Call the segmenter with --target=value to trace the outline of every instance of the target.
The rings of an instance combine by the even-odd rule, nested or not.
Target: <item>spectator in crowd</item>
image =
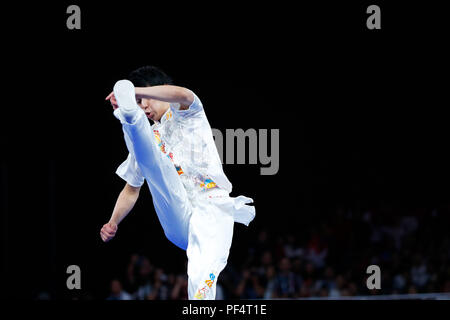
[[[414,256],[414,260],[413,265],[410,272],[411,276],[412,284],[417,288],[420,290],[424,289],[429,279],[429,275],[427,272],[427,267],[425,261],[425,259],[421,256],[422,255],[418,253]]]
[[[154,268],[147,257],[143,256],[139,258],[137,265],[138,266],[137,281],[138,287],[135,295],[136,299],[141,300],[146,300],[154,290],[153,284],[151,280],[152,280],[152,275],[154,271]]]
[[[152,287],[150,293],[145,297],[149,300],[168,300],[169,296],[169,292],[170,290],[167,276],[161,268],[157,268],[154,274],[154,279]]]
[[[187,276],[183,275],[178,275],[176,278],[174,285],[171,292],[170,299],[175,300],[187,300],[188,298],[187,291],[188,285],[188,281]]]
[[[110,294],[106,300],[131,300],[132,296],[122,289],[122,284],[118,279],[114,279],[111,281],[110,288]]]
[[[127,291],[131,293],[135,293],[138,289],[138,282],[137,275],[138,263],[140,258],[138,254],[136,253],[135,253],[131,255],[130,260],[127,267],[125,279],[124,283],[124,287]]]
[[[264,295],[264,289],[261,284],[259,279],[258,274],[255,268],[251,268],[250,270],[246,269],[242,271],[242,276],[236,288],[235,293],[236,297],[243,297],[243,299],[253,299],[262,298]]]
[[[275,288],[274,293],[275,297],[280,298],[293,298],[298,296],[298,292],[302,285],[302,281],[299,275],[294,274],[291,270],[291,264],[290,259],[286,257],[281,259],[279,263],[279,271],[276,277]]]
[[[319,234],[314,230],[308,243],[307,248],[307,258],[310,262],[314,264],[315,267],[319,268],[323,268],[325,264],[325,261],[328,251],[326,244],[327,243],[324,243]]]
[[[269,266],[266,271],[265,278],[266,278],[265,285],[265,289],[263,298],[266,299],[270,299],[275,298],[276,294],[275,292],[277,283],[276,280],[276,271],[274,266]]]

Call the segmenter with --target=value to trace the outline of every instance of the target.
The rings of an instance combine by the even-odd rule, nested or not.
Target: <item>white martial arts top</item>
[[[180,104],[170,104],[170,107],[161,118],[152,125],[152,130],[158,134],[157,143],[160,142],[164,145],[164,153],[169,153],[176,167],[180,167],[184,173],[181,177],[185,187],[189,192],[194,188],[203,189],[199,186],[206,181],[211,181],[216,184],[219,189],[226,190],[229,194],[232,190],[232,185],[226,176],[223,170],[221,160],[216,147],[209,122],[204,111],[202,103],[198,97],[193,92],[194,100],[187,110],[180,110]],[[131,185],[137,187],[141,186],[144,182],[144,178],[140,171],[137,163],[132,154],[129,154],[127,159],[119,167],[116,172],[121,177]]]
[[[246,205],[254,201],[244,196],[232,197],[228,196],[232,189],[232,185],[223,171],[221,160],[216,147],[210,126],[200,100],[193,92],[194,100],[187,110],[180,110],[180,104],[170,104],[170,108],[166,112],[152,127],[155,137],[155,142],[163,153],[171,159],[182,181],[191,202],[200,201],[207,198],[198,195],[206,195],[224,212],[233,215],[235,221],[247,225],[255,218],[255,207]],[[129,153],[128,158],[118,168],[116,173],[129,184],[136,187],[142,186],[145,180],[133,155]]]

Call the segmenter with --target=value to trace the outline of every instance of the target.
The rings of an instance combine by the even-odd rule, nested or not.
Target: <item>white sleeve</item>
[[[181,117],[187,118],[192,116],[203,110],[203,106],[202,103],[198,97],[195,93],[191,91],[194,97],[194,100],[188,108],[188,109],[184,110],[180,110],[180,104],[178,103],[171,103],[170,106],[172,111]]]
[[[133,155],[129,152],[127,159],[117,168],[116,173],[119,176],[124,180],[130,185],[134,187],[138,187],[142,186],[144,182],[144,178],[136,161]]]

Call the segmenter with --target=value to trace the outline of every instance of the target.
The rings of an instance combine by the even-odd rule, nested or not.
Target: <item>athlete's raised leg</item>
[[[187,249],[189,220],[191,210],[187,195],[180,178],[173,164],[168,157],[159,150],[150,124],[143,110],[137,105],[135,97],[135,90],[133,84],[127,80],[121,80],[116,83],[114,87],[114,94],[119,106],[119,108],[114,112],[121,122],[123,129],[125,141],[129,152],[134,155],[139,167],[149,186],[155,208],[160,222],[168,239],[176,245],[183,249]]]

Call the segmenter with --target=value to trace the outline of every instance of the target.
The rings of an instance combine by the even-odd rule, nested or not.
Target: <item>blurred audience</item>
[[[450,238],[447,230],[450,223],[450,207],[435,209],[396,210],[388,205],[380,208],[363,210],[352,210],[341,207],[321,216],[321,220],[302,224],[301,229],[283,234],[260,230],[244,252],[245,261],[236,264],[231,255],[227,266],[220,276],[217,285],[217,299],[259,299],[321,297],[337,297],[361,295],[450,292]],[[125,300],[129,299],[150,300],[174,300],[187,299],[187,276],[170,273],[152,264],[148,258],[142,255],[133,254],[124,273],[124,290],[120,281],[116,279],[111,280],[111,292],[107,300]],[[373,263],[381,268],[381,290],[368,290],[366,284],[366,268]]]

